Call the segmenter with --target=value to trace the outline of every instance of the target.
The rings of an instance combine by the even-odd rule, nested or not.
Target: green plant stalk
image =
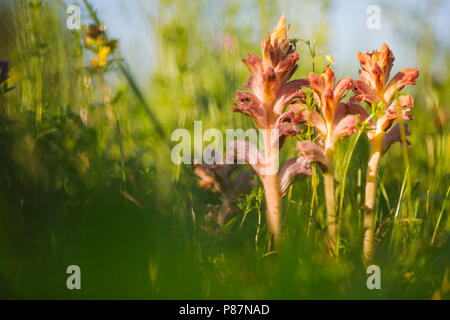
[[[312,175],[311,182],[312,194],[310,206],[309,220],[308,225],[307,235],[309,236],[311,227],[312,225],[313,217],[314,205],[317,201],[317,193],[318,179],[316,169],[316,167],[312,167]]]
[[[434,245],[435,240],[438,228],[440,224],[444,211],[444,210],[446,206],[446,202],[450,192],[450,186],[447,190],[445,199],[444,200],[442,206],[437,222],[432,236],[431,245]]]
[[[364,216],[364,229],[363,252],[363,257],[366,264],[372,263],[374,252],[374,226],[375,222],[374,215],[374,210],[376,199],[377,177],[378,169],[382,154],[382,144],[384,136],[384,132],[378,129],[376,134],[372,141],[366,177],[365,199],[364,208],[365,209]]]
[[[98,76],[100,87],[102,94],[105,106],[112,111],[113,115],[114,115],[116,127],[117,129],[118,141],[120,150],[121,158],[121,165],[122,183],[125,190],[126,190],[126,180],[125,165],[123,147],[120,127],[116,112],[114,110],[111,104],[111,99],[109,95],[107,85],[106,85],[103,73],[101,69],[99,69],[98,74]]]
[[[117,129],[118,139],[121,157],[121,166],[122,180],[124,188],[125,191],[126,189],[126,175],[125,170],[124,153],[122,139],[122,135],[118,118],[116,113],[113,109],[113,112]]]
[[[334,193],[334,184],[333,175],[329,172],[324,173],[324,182],[326,203],[327,217],[326,222],[327,220],[327,232],[328,244],[330,249],[333,254],[336,252],[337,228],[337,218],[334,211],[335,204]]]
[[[334,177],[334,168],[333,164],[334,154],[334,144],[332,138],[332,130],[330,127],[328,136],[325,142],[325,155],[328,160],[330,164],[330,168],[323,172],[326,206],[327,235],[327,239],[329,248],[332,254],[335,255],[336,251],[337,235],[337,226],[338,228],[337,217],[335,211],[335,202]]]
[[[257,252],[259,250],[258,245],[259,238],[261,227],[261,214],[260,203],[258,204],[257,205],[258,221],[257,228],[255,236],[255,244]]]
[[[399,197],[397,203],[396,212],[395,210],[394,219],[394,224],[393,229],[391,233],[391,239],[390,243],[391,249],[393,246],[394,248],[397,243],[398,230],[398,226],[399,222],[403,219],[403,214],[400,214],[400,210],[401,206],[404,196],[406,187],[407,179],[407,174],[409,170],[409,167],[407,167],[406,170],[402,184]],[[400,237],[401,239],[401,234]]]
[[[406,209],[407,207],[406,217],[411,217],[413,213],[412,208],[411,180],[411,178],[408,153],[407,148],[406,138],[406,134],[403,120],[401,120],[400,123],[401,146],[404,165],[406,172],[405,171],[406,181],[406,196],[407,204]],[[409,226],[408,223],[404,223],[403,228],[404,232],[403,236],[403,240],[404,248],[406,248],[406,246],[408,231]]]
[[[139,101],[142,105],[150,120],[156,132],[164,141],[168,141],[165,136],[165,133],[162,126],[160,122],[157,118],[152,109],[144,97],[141,91],[133,77],[130,71],[125,65],[123,61],[120,61],[118,64],[120,72],[122,73],[128,82],[133,92]]]
[[[35,89],[36,95],[36,107],[35,111],[36,123],[38,125],[42,122],[42,94],[43,90],[42,89],[43,85],[42,74],[42,63],[40,43],[40,37],[39,39],[40,31],[40,15],[39,8],[35,8],[35,13],[33,17],[33,27],[35,31],[33,38],[35,42],[36,57],[35,57],[36,83]]]
[[[40,59],[39,57],[35,59],[39,60],[36,64],[36,124],[40,124],[42,120],[42,76]]]
[[[339,208],[338,217],[338,225],[336,251],[336,256],[340,256],[339,255],[340,233],[341,219],[342,214],[343,202],[345,192],[346,182],[346,178],[350,162],[351,159],[356,146],[359,139],[363,131],[364,130],[359,130],[359,131],[355,139],[347,157],[342,180],[342,188],[340,192]]]
[[[313,218],[314,203],[317,202],[317,193],[318,179],[316,170],[316,166],[312,167],[311,185],[312,191],[312,195],[311,199],[309,217],[307,235],[309,236]],[[312,130],[311,126],[308,126],[308,140],[312,140]],[[313,62],[312,69],[314,73],[314,60]],[[310,112],[309,114],[308,118],[309,116],[310,118]],[[307,120],[310,121],[310,119]]]

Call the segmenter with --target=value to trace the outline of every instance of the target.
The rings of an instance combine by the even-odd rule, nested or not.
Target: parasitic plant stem
[[[378,169],[382,153],[382,147],[384,135],[384,132],[380,132],[372,139],[371,150],[368,164],[366,180],[365,199],[364,209],[365,207],[364,220],[364,230],[363,251],[363,255],[365,263],[368,264],[373,260],[374,250],[374,212],[376,196],[377,178]]]
[[[268,175],[261,177],[264,185],[266,202],[267,216],[268,227],[270,232],[272,233],[273,241],[273,249],[278,249],[280,241],[281,235],[281,198],[279,182],[278,175],[277,174],[273,175]]]
[[[267,218],[268,228],[272,235],[273,245],[271,249],[277,250],[280,242],[281,234],[281,191],[278,173],[279,146],[277,142],[276,146],[272,144],[272,137],[276,134],[274,130],[268,129],[262,131],[262,137],[264,141],[265,159],[266,159],[265,168],[266,172],[260,176],[264,186],[266,202]]]

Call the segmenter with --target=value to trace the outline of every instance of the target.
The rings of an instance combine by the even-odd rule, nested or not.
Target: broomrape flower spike
[[[295,53],[295,45],[289,38],[290,26],[286,27],[286,17],[282,15],[276,27],[262,40],[262,57],[249,53],[243,61],[251,73],[247,86],[251,91],[237,91],[233,111],[239,112],[252,118],[256,127],[261,131],[264,155],[260,154],[255,146],[250,146],[248,141],[238,141],[232,145],[231,149],[237,152],[238,159],[243,159],[251,165],[260,178],[264,186],[267,214],[268,229],[272,233],[274,246],[278,248],[281,232],[281,197],[297,175],[311,175],[307,160],[301,157],[297,157],[286,162],[278,174],[278,160],[279,150],[288,136],[294,136],[302,132],[296,127],[300,123],[297,117],[297,109],[288,106],[295,101],[305,101],[306,95],[298,89],[309,85],[307,79],[289,80],[297,69],[298,53]],[[256,158],[260,161],[249,161]]]
[[[371,149],[366,177],[365,202],[363,206],[365,210],[363,254],[365,262],[368,264],[373,260],[374,248],[374,211],[376,192],[376,178],[381,157],[390,147],[393,143],[402,141],[401,134],[402,129],[399,123],[393,125],[400,120],[409,120],[413,118],[409,113],[415,104],[412,96],[401,96],[393,100],[396,94],[406,85],[414,85],[419,73],[418,68],[404,69],[399,72],[388,82],[394,59],[394,55],[387,45],[383,44],[381,50],[366,54],[358,52],[357,57],[361,65],[360,76],[361,80],[355,80],[353,90],[355,94],[350,100],[364,102],[372,108],[374,117],[368,132]],[[406,136],[411,134],[406,123],[402,125]],[[410,144],[407,138],[405,143]]]
[[[360,105],[353,103],[342,103],[340,102],[352,87],[352,79],[348,77],[341,80],[335,84],[335,75],[331,68],[327,66],[320,76],[314,73],[310,73],[308,77],[315,99],[318,103],[319,113],[313,110],[308,110],[306,106],[301,104],[296,107],[300,110],[297,115],[297,120],[317,129],[318,136],[316,142],[308,141],[298,142],[297,149],[309,160],[317,163],[323,172],[325,192],[327,217],[327,231],[328,245],[333,255],[336,251],[337,231],[338,224],[335,209],[334,182],[334,153],[339,140],[352,134],[357,132],[358,121],[366,120],[368,114]]]

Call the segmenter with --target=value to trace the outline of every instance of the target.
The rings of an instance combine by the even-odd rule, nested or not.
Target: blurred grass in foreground
[[[429,33],[419,34],[417,51],[420,58],[420,78],[413,89],[416,105],[410,125],[413,145],[409,148],[410,180],[407,194],[400,198],[405,172],[400,146],[394,146],[381,165],[378,205],[376,260],[382,271],[382,290],[369,291],[366,286],[367,276],[361,260],[362,230],[361,201],[369,143],[362,137],[357,143],[347,177],[340,233],[341,254],[336,264],[330,264],[323,248],[325,225],[322,186],[318,187],[318,200],[309,219],[312,188],[311,179],[297,182],[283,204],[284,243],[279,258],[265,257],[262,247],[256,248],[257,209],[252,209],[241,227],[243,211],[224,229],[212,234],[203,227],[207,203],[217,203],[218,199],[197,187],[197,180],[189,167],[178,168],[170,162],[170,134],[175,128],[184,127],[192,130],[194,120],[203,120],[203,128],[248,128],[252,124],[231,112],[231,100],[247,79],[247,71],[241,61],[247,51],[259,52],[259,35],[255,41],[252,33],[265,34],[278,15],[277,6],[263,0],[254,4],[261,20],[254,23],[255,31],[239,24],[241,9],[237,2],[227,2],[221,15],[223,27],[214,37],[205,32],[201,2],[189,4],[184,1],[161,1],[158,19],[152,23],[158,39],[158,63],[147,86],[136,82],[130,73],[126,79],[118,61],[107,67],[105,78],[111,95],[111,105],[119,122],[123,155],[120,148],[116,123],[109,117],[96,74],[87,67],[90,57],[77,33],[72,34],[65,26],[66,15],[55,1],[13,1],[4,6],[12,14],[0,27],[11,30],[1,51],[13,66],[7,83],[16,88],[0,97],[0,298],[269,298],[273,299],[324,298],[449,298],[449,236],[448,204],[450,141],[448,125],[450,88],[448,59],[442,74],[436,75],[431,70],[437,40]],[[66,267],[72,264],[81,266],[82,291],[66,289]],[[329,7],[325,1],[321,5],[324,22],[316,25],[319,46],[326,49],[329,31],[325,22]],[[307,48],[298,44],[301,65],[294,78],[304,77],[312,70]],[[343,143],[337,153],[339,178],[342,172],[345,149],[354,142],[354,136]],[[283,150],[283,159],[295,154],[293,138]],[[158,131],[146,108],[150,108],[161,127],[162,133]],[[314,68],[321,71],[327,62],[318,60]],[[292,25],[293,35],[297,35],[302,26]],[[144,93],[140,98],[133,85]],[[122,157],[126,176],[123,180]]]

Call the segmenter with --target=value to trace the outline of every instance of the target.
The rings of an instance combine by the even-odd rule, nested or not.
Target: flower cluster
[[[353,90],[355,94],[350,100],[367,104],[375,118],[371,121],[368,136],[371,146],[371,151],[366,175],[365,216],[364,225],[365,229],[363,254],[365,261],[369,262],[373,259],[374,249],[374,210],[376,198],[376,180],[380,160],[393,143],[400,142],[411,143],[405,138],[410,134],[407,124],[402,121],[412,120],[410,112],[414,105],[414,98],[409,95],[396,97],[401,89],[407,85],[414,85],[419,73],[418,68],[407,68],[400,71],[389,81],[390,74],[394,60],[394,55],[385,43],[380,50],[365,54],[358,52],[357,57],[361,65],[360,76],[361,80],[355,80]]]
[[[366,262],[371,262],[373,255],[374,220],[373,212],[376,192],[376,177],[381,156],[396,142],[410,143],[405,137],[411,134],[404,121],[412,119],[410,112],[414,105],[413,96],[397,94],[405,85],[414,85],[418,75],[418,69],[403,69],[389,80],[394,58],[392,52],[385,43],[380,50],[365,54],[358,52],[357,57],[361,65],[360,80],[353,80],[349,76],[336,81],[334,73],[329,64],[320,75],[313,72],[305,79],[291,79],[296,71],[299,58],[294,40],[289,39],[289,30],[284,14],[272,32],[262,40],[262,57],[249,53],[244,62],[251,74],[247,84],[248,91],[238,91],[232,110],[251,117],[255,125],[262,134],[264,152],[247,141],[236,141],[228,148],[226,158],[243,160],[252,167],[253,171],[243,171],[232,181],[229,174],[236,169],[236,164],[196,166],[195,172],[201,178],[200,185],[222,194],[223,204],[218,213],[221,225],[231,211],[230,203],[252,183],[254,174],[258,175],[264,188],[268,230],[273,234],[274,248],[278,248],[281,237],[281,198],[297,176],[311,176],[310,163],[317,163],[323,173],[327,216],[327,242],[331,253],[335,254],[337,249],[338,219],[335,208],[335,151],[340,140],[353,134],[366,130],[371,149],[366,177],[364,256]],[[297,142],[297,149],[302,155],[290,159],[278,170],[278,152],[288,137],[299,136],[303,131],[301,125],[309,126],[310,139]],[[314,99],[308,99],[304,89],[310,89]],[[346,103],[342,100],[351,92],[355,93]],[[314,58],[316,52],[310,49]]]
[[[233,111],[241,113],[252,118],[257,128],[263,133],[264,155],[258,153],[259,162],[249,161],[250,157],[258,152],[255,147],[248,146],[248,143],[240,142],[234,144],[235,149],[247,162],[251,163],[253,168],[260,178],[264,186],[267,210],[267,218],[269,230],[273,235],[273,241],[275,249],[280,241],[281,225],[281,198],[296,176],[305,176],[310,175],[309,163],[302,157],[296,157],[287,161],[278,173],[278,154],[287,137],[294,136],[302,132],[298,127],[300,120],[294,102],[305,102],[306,95],[300,89],[309,85],[308,79],[290,80],[297,68],[297,62],[300,56],[295,51],[295,42],[289,39],[290,26],[286,26],[286,19],[283,15],[274,29],[262,42],[262,57],[249,53],[243,61],[251,74],[247,84],[248,91],[238,91],[235,101]],[[237,149],[248,151],[243,152]]]
[[[334,73],[328,65],[321,75],[310,73],[308,78],[311,84],[315,99],[318,101],[318,107],[320,114],[314,110],[308,110],[307,106],[302,106],[298,117],[302,122],[316,129],[319,135],[315,143],[308,141],[303,141],[298,143],[298,149],[308,157],[311,161],[315,161],[319,163],[324,172],[330,170],[332,166],[333,156],[333,152],[339,139],[349,136],[357,131],[358,120],[363,121],[368,117],[367,112],[360,105],[352,103],[344,103],[340,102],[345,96],[352,86],[352,82],[351,78],[344,78],[335,84],[335,78]]]
[[[247,54],[247,59],[243,59],[243,61],[251,73],[247,86],[251,91],[238,91],[233,111],[239,112],[252,118],[257,128],[262,129],[278,129],[283,142],[285,136],[295,135],[301,132],[295,127],[298,123],[294,112],[285,110],[293,101],[304,101],[305,97],[305,93],[298,90],[308,85],[307,79],[300,79],[289,81],[297,69],[297,62],[300,56],[295,52],[295,45],[289,38],[289,27],[286,27],[286,20],[284,14],[275,28],[262,42],[262,58],[250,53]]]
[[[314,96],[318,106],[318,112],[314,110],[310,110],[304,105],[298,105],[299,113],[298,117],[304,123],[317,130],[317,135],[315,142],[309,141],[302,141],[297,144],[297,148],[308,160],[318,163],[323,173],[326,198],[327,218],[328,242],[330,250],[334,253],[336,249],[337,227],[338,223],[335,211],[334,180],[334,154],[338,141],[342,138],[349,136],[357,131],[358,120],[364,120],[366,117],[366,112],[360,105],[351,103],[342,103],[341,101],[351,89],[353,85],[352,79],[348,77],[340,80],[336,83],[334,73],[328,65],[320,76],[314,73],[310,73],[308,77]]]
[[[371,141],[378,137],[384,137],[382,146],[383,154],[387,151],[393,142],[401,141],[399,124],[393,125],[396,121],[413,119],[409,113],[414,105],[414,100],[412,96],[400,96],[394,100],[395,95],[406,85],[414,85],[419,73],[417,68],[407,68],[400,71],[388,82],[394,59],[393,53],[385,43],[380,50],[365,54],[358,52],[357,57],[361,66],[360,74],[361,80],[355,80],[353,89],[354,95],[350,100],[365,103],[375,112],[377,117],[372,123],[372,129],[368,134]],[[409,134],[407,126],[405,123],[405,132]],[[389,130],[389,134],[385,135]]]

